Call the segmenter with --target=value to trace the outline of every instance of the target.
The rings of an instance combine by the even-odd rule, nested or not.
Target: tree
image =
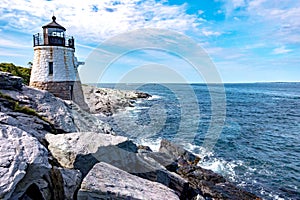
[[[29,68],[33,68],[32,67],[33,64],[30,60],[27,64]]]

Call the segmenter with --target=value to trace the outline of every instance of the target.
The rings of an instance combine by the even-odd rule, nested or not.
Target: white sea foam
[[[198,165],[206,169],[209,169],[224,176],[232,181],[236,181],[237,179],[237,175],[235,171],[235,167],[242,166],[246,167],[242,161],[226,161],[220,158],[215,157],[213,152],[207,152],[203,147],[196,145],[190,144],[190,143],[185,145],[185,148],[190,151],[199,156],[201,159]]]
[[[260,192],[261,195],[265,196],[269,196],[271,199],[276,200],[285,200],[285,199],[281,197],[277,194],[275,194],[272,192],[268,193],[270,192],[265,191],[265,190],[263,187]]]
[[[135,107],[139,110],[148,109],[150,107],[140,106]]]
[[[157,95],[152,95],[152,96],[147,99],[147,100],[151,100],[163,98],[161,96]]]
[[[125,110],[128,111],[136,110],[138,108],[134,107],[126,107]]]
[[[160,138],[156,138],[158,139],[141,139],[137,142],[143,145],[148,146],[150,147],[152,151],[158,151],[160,146],[160,143],[162,139]]]
[[[202,167],[202,168],[209,169],[224,176],[231,181],[238,181],[238,178],[235,169],[237,167],[246,167],[246,171],[250,173],[252,173],[257,170],[255,168],[251,168],[247,166],[241,161],[226,161],[220,158],[215,157],[213,152],[207,152],[204,148],[200,146],[188,143],[186,144],[181,144],[185,147],[184,148],[192,152],[196,155],[200,157],[201,159],[198,165]],[[154,151],[158,151],[159,150],[161,138],[156,138],[158,139],[142,139],[137,142],[139,143],[148,146]],[[238,184],[242,187],[246,185],[246,182],[242,182]]]
[[[139,104],[143,102],[143,100],[139,99],[135,101],[135,104]]]

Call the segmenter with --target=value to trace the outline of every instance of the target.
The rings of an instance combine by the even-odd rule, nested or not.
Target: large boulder
[[[152,182],[138,177],[130,174],[104,162],[100,162],[94,166],[91,170],[83,180],[81,187],[78,193],[78,199],[130,199],[141,200],[148,199],[154,200],[158,199],[163,200],[172,200],[179,199],[175,192],[163,185],[159,183]]]
[[[22,84],[23,80],[21,77],[13,76],[11,73],[5,72],[0,71],[0,89],[18,90],[20,90],[22,88]]]
[[[164,139],[162,139],[161,142],[159,150],[159,152],[164,153],[174,159],[172,160],[178,161],[179,164],[182,165],[185,163],[188,165],[191,165],[196,166],[200,160],[200,157],[188,151],[182,147],[171,142],[171,141]]]
[[[74,133],[54,135],[52,134],[47,134],[46,138],[49,143],[49,149],[53,155],[63,167],[79,169],[85,177],[96,163],[101,162],[105,162],[125,171],[146,179],[164,184],[174,190],[178,196],[183,197],[188,195],[189,185],[187,181],[182,178],[174,172],[169,172],[163,165],[156,161],[153,157],[157,158],[157,156],[149,155],[146,153],[137,153],[137,146],[125,137],[85,132],[87,133]],[[164,158],[160,157],[161,161]]]
[[[52,166],[49,162],[50,159],[48,150],[34,137],[28,133],[16,127],[0,124],[0,199],[35,199],[56,200],[65,199],[69,200],[74,199],[74,195],[79,188],[82,178],[80,171],[72,169],[66,169],[59,167]]]
[[[77,133],[60,134],[56,135],[52,134],[47,134],[46,139],[49,143],[48,147],[54,156],[63,167],[70,168],[76,168],[80,169],[83,167],[89,167],[84,165],[82,167],[79,161],[83,159],[87,161],[91,160],[97,160],[101,161],[101,159],[110,158],[114,152],[107,151],[104,149],[110,149],[110,147],[115,146],[125,151],[133,153],[137,152],[137,148],[136,145],[125,137],[121,136],[115,136],[107,134],[96,133],[90,132],[75,132]],[[104,155],[103,157],[97,156],[96,152],[98,152],[101,148],[103,149],[102,154]],[[118,156],[110,161],[117,159],[121,159]],[[85,171],[88,169],[81,169]],[[76,167],[74,165],[76,161]]]
[[[26,189],[32,185],[34,185],[39,188],[45,187],[46,182],[39,182],[39,181],[43,175],[47,174],[51,167],[48,161],[48,153],[46,148],[38,142],[38,140],[27,133],[18,128],[8,125],[0,125],[0,199],[16,199],[22,196],[26,191]],[[22,183],[23,188],[18,187]]]

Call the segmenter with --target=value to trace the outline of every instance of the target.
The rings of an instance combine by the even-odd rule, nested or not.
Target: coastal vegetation
[[[18,66],[12,63],[0,63],[0,71],[7,72],[11,73],[12,75],[22,77],[23,79],[23,83],[27,85],[29,85],[31,69],[29,68]]]

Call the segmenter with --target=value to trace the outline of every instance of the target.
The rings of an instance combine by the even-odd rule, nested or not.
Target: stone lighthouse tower
[[[66,29],[56,22],[56,18],[54,15],[51,22],[43,27],[43,34],[38,33],[33,36],[34,57],[30,80],[30,86],[43,90],[47,90],[56,96],[66,100],[72,100],[86,110],[87,106],[85,102],[77,69],[80,63],[79,63],[74,55],[75,49],[74,38],[66,35]]]

